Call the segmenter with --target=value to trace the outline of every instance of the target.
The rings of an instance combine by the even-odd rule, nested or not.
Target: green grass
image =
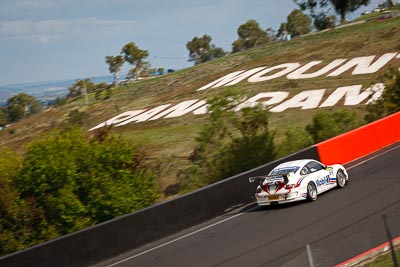
[[[389,252],[379,256],[371,262],[366,264],[362,264],[359,266],[368,267],[389,267],[394,266],[392,255],[391,254],[389,249]],[[399,265],[400,261],[400,251],[398,250],[396,252],[396,256],[397,262]]]

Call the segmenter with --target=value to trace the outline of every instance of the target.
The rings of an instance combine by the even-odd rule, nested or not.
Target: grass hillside
[[[0,147],[9,147],[22,153],[25,144],[31,141],[40,134],[50,129],[61,128],[67,125],[67,116],[72,110],[79,109],[89,114],[83,127],[89,129],[125,111],[152,108],[166,103],[174,105],[186,100],[197,99],[204,99],[221,91],[222,88],[195,91],[199,88],[231,72],[265,66],[271,67],[283,63],[298,62],[302,65],[314,60],[320,60],[325,66],[335,59],[375,55],[379,56],[391,52],[400,52],[400,17],[382,20],[371,20],[364,23],[292,39],[291,41],[275,43],[240,53],[235,54],[173,73],[125,85],[114,89],[112,98],[105,101],[95,101],[93,94],[89,96],[89,105],[84,105],[84,100],[80,99],[62,106],[48,108],[41,113],[14,124],[7,129],[0,132]],[[149,162],[156,168],[162,190],[176,183],[180,174],[189,164],[188,158],[193,150],[196,136],[202,124],[207,123],[207,115],[194,115],[190,113],[181,117],[134,123],[112,129],[112,131],[135,143],[141,144],[147,152]],[[400,68],[400,58],[392,61],[378,72],[370,75],[351,75],[350,70],[337,77],[326,77],[326,75],[313,79],[289,80],[284,76],[267,82],[250,83],[245,80],[231,87],[242,90],[249,98],[259,92],[286,91],[292,96],[302,91],[326,88],[327,92],[324,99],[339,86],[363,84],[365,88],[371,84],[380,81],[380,76],[387,71],[390,66]],[[272,113],[270,117],[270,129],[276,133],[275,143],[279,144],[285,129],[288,125],[305,126],[311,122],[312,116],[318,109],[304,110],[293,108],[280,113]],[[361,114],[365,112],[363,106],[344,108],[360,110]],[[339,103],[336,108],[343,108],[343,103]]]

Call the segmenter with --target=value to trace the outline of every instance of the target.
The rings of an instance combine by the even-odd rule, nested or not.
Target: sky
[[[263,29],[272,28],[276,31],[282,22],[286,22],[288,13],[299,7],[291,0],[0,0],[0,85],[87,78],[98,76],[110,75],[104,58],[109,55],[117,56],[124,45],[132,41],[141,49],[148,50],[150,56],[146,59],[154,68],[181,69],[194,65],[187,60],[189,53],[185,44],[196,36],[200,37],[208,33],[212,38],[212,44],[231,52],[231,43],[238,39],[237,28],[250,19],[255,19]],[[362,7],[352,14],[348,14],[348,20],[357,17],[361,12],[375,8],[383,0],[371,0],[368,6]],[[127,72],[130,67],[126,64],[121,72]]]

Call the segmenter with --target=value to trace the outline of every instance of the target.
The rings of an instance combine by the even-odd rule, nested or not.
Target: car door
[[[330,188],[329,186],[330,178],[329,173],[325,168],[325,166],[320,163],[316,161],[311,161],[305,165],[308,168],[312,175],[312,179],[316,182],[317,188],[318,193],[324,192]]]

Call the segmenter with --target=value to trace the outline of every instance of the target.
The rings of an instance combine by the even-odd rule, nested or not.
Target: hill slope
[[[244,52],[235,54],[173,73],[137,82],[116,88],[111,99],[97,102],[91,94],[89,105],[85,106],[83,99],[58,107],[51,107],[39,114],[12,125],[9,129],[15,129],[14,135],[7,130],[0,132],[0,146],[7,146],[23,152],[23,145],[34,139],[38,134],[52,128],[65,127],[69,111],[77,109],[87,112],[89,116],[83,127],[88,130],[106,121],[127,111],[148,110],[167,104],[173,106],[188,100],[202,100],[221,91],[225,86],[197,90],[229,74],[259,68],[253,72],[251,83],[247,78],[228,87],[243,91],[249,98],[262,93],[280,92],[287,95],[285,99],[271,106],[276,107],[305,91],[311,92],[314,96],[305,96],[296,103],[302,103],[303,108],[290,107],[280,112],[271,112],[270,129],[276,132],[276,143],[280,142],[285,129],[289,125],[304,126],[311,122],[312,114],[320,108],[337,108],[358,109],[362,114],[367,98],[355,105],[348,105],[343,97],[331,107],[320,107],[324,103],[328,103],[333,92],[340,87],[362,85],[362,91],[374,83],[383,81],[379,77],[391,67],[400,68],[400,17],[386,20],[376,20],[344,28],[330,30],[326,32],[295,38],[290,41],[271,44]],[[139,123],[129,123],[111,130],[134,142],[142,144],[146,149],[151,163],[157,168],[162,189],[178,181],[178,175],[189,165],[188,158],[194,147],[194,140],[201,125],[207,122],[207,115],[195,115],[191,112],[183,116],[144,121]],[[319,76],[303,79],[295,78],[289,79],[286,75],[308,64],[315,64],[303,73],[313,73],[333,64],[337,61],[337,66]],[[358,67],[352,67],[335,76],[331,75],[352,60],[364,56],[364,63],[371,59],[369,66],[364,66],[364,73],[354,74]],[[292,63],[292,71],[280,76],[286,63]],[[307,101],[313,102],[319,97],[317,106],[308,109],[304,108]],[[258,76],[258,80],[256,74],[276,66],[280,67]],[[270,97],[258,99],[265,102]],[[385,61],[380,68],[376,66]],[[262,81],[267,75],[270,79]],[[271,78],[275,74],[280,77]],[[367,72],[376,67],[375,71]]]

